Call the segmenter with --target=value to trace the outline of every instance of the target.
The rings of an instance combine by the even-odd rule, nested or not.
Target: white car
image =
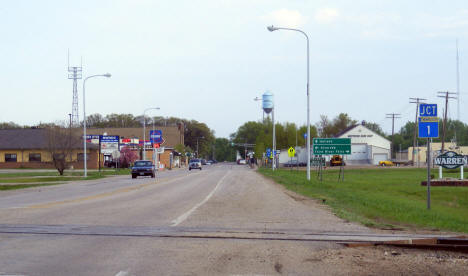
[[[202,166],[201,161],[200,159],[191,159],[189,162],[189,170],[194,169],[198,169],[202,170]]]

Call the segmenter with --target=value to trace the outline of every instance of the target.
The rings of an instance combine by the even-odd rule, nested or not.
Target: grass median
[[[311,181],[307,182],[305,171],[292,171],[285,169],[281,169],[274,172],[270,169],[260,168],[259,172],[271,178],[288,189],[309,197],[318,199],[331,207],[338,216],[351,221],[356,221],[371,227],[384,228],[420,228],[432,230],[444,230],[468,233],[468,187],[431,187],[431,210],[427,210],[426,200],[427,196],[427,188],[420,185],[421,181],[425,180],[427,176],[427,171],[423,169],[392,168],[378,169],[345,169],[345,182],[338,182],[339,170],[324,170],[322,183],[317,179],[315,171],[311,171]],[[459,173],[451,172],[446,172],[443,177],[459,177]],[[437,175],[437,171],[433,169],[432,174]]]
[[[84,177],[84,173],[81,171],[65,171],[63,176],[60,176],[58,172],[45,172],[41,171],[33,172],[22,172],[4,173],[0,173],[0,190],[9,190],[29,188],[31,187],[46,186],[63,184],[71,181],[92,180],[98,179],[114,175],[130,175],[130,169],[120,169],[118,170],[88,171],[87,177]]]

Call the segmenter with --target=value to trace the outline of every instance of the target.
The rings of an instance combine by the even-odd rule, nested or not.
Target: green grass
[[[43,183],[39,184],[30,184],[12,185],[0,185],[0,191],[13,190],[29,188],[34,187],[45,186],[49,186],[62,184],[64,183]]]
[[[431,187],[431,210],[427,210],[426,200],[427,194],[427,188],[419,184],[427,178],[427,171],[423,169],[398,169],[394,168],[378,169],[345,169],[345,182],[338,182],[338,170],[324,170],[322,183],[316,179],[316,171],[311,171],[311,181],[307,182],[305,171],[278,170],[272,173],[271,169],[260,168],[259,172],[273,179],[287,188],[303,195],[321,200],[332,207],[335,213],[342,218],[352,221],[356,221],[372,227],[387,228],[418,228],[446,230],[460,232],[468,232],[468,187]],[[459,177],[459,173],[444,172],[444,177]],[[430,172],[437,177],[437,169]]]
[[[130,169],[121,169],[119,170],[102,170],[101,172],[95,171],[88,171],[87,178],[83,177],[84,173],[82,172],[65,171],[63,176],[60,176],[58,172],[45,172],[41,171],[35,172],[30,172],[0,173],[0,186],[0,190],[7,190],[20,189],[39,186],[63,184],[63,182],[85,180],[93,180],[102,178],[113,175],[130,175]],[[8,185],[1,185],[3,183],[8,183]],[[12,183],[17,183],[18,185],[10,184]]]

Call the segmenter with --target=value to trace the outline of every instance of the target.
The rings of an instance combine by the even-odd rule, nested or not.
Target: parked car
[[[191,159],[189,162],[189,170],[193,169],[197,169],[202,170],[202,164],[200,159]]]
[[[202,165],[206,165],[206,160],[204,159],[200,159]]]
[[[390,160],[386,160],[382,161],[379,161],[379,166],[394,166],[395,164]]]
[[[155,176],[155,168],[152,162],[150,161],[142,160],[139,160],[135,161],[131,171],[132,177],[133,178],[137,178],[137,176],[151,176],[153,179]]]
[[[299,165],[300,167],[300,162],[299,164],[297,160],[288,160],[285,164],[284,162],[284,167],[295,167]]]

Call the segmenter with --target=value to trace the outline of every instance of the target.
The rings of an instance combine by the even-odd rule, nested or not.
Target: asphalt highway
[[[383,240],[422,237],[427,236],[421,235],[383,233],[337,218],[326,207],[288,192],[245,166],[229,164],[218,164],[204,167],[202,171],[191,171],[180,169],[158,173],[157,179],[147,178],[131,179],[131,175],[114,177],[99,180],[75,182],[56,186],[41,187],[0,193],[0,275],[203,275],[256,274],[308,274],[315,265],[305,261],[312,251],[342,248],[336,241],[351,240]]]

